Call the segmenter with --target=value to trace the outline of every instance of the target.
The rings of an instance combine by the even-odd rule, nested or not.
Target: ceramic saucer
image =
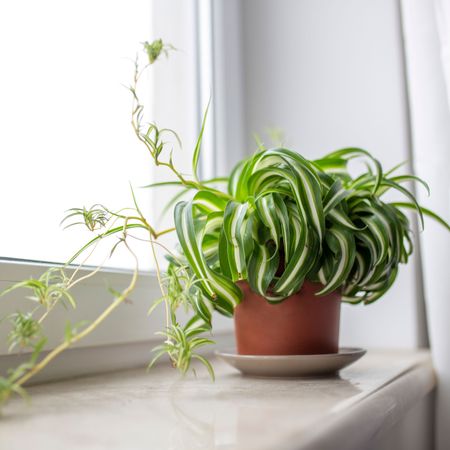
[[[218,350],[215,352],[217,356],[246,375],[265,377],[308,377],[330,375],[335,375],[338,371],[360,359],[367,351],[361,348],[341,347],[338,353],[334,354],[294,355],[278,355],[274,356],[246,355],[238,355],[235,349]]]

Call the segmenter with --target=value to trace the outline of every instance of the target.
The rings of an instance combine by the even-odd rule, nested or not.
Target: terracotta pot
[[[247,282],[239,282],[238,284],[244,294],[242,302],[236,307],[234,315],[237,350],[239,354],[260,355],[320,354],[337,353],[339,342],[339,329],[341,294],[336,292],[320,297],[313,295],[323,287],[319,284],[306,281],[299,292],[276,304],[270,304],[261,296],[253,292]]]

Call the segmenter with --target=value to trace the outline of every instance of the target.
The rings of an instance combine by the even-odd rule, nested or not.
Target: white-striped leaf
[[[244,220],[248,208],[248,204],[242,204],[230,201],[225,210],[224,217],[223,228],[227,243],[227,251],[228,261],[231,273],[231,277],[233,281],[236,281],[247,277],[246,258],[244,244],[244,235],[246,231],[246,227],[244,227]]]
[[[326,240],[329,248],[335,248],[335,253],[327,258],[331,258],[335,261],[331,275],[327,278],[327,282],[323,289],[319,291],[316,295],[324,295],[332,292],[344,284],[354,264],[356,249],[355,241],[352,233],[343,227],[333,226],[327,231]]]
[[[227,201],[223,198],[219,197],[213,193],[208,191],[199,191],[194,197],[192,201],[194,205],[198,208],[203,212],[207,214],[214,212],[224,211],[227,204]]]
[[[249,260],[248,280],[252,290],[267,298],[268,294],[267,291],[272,280],[277,270],[279,262],[278,254],[274,252],[274,248],[271,250],[265,245],[256,244],[253,252]]]
[[[180,202],[175,209],[175,219],[176,229],[179,241],[185,255],[192,269],[197,277],[201,282],[206,294],[214,300],[224,313],[232,311],[235,305],[239,303],[242,297],[242,293],[238,287],[230,280],[226,277],[212,270],[207,264],[204,256],[201,250],[201,244],[197,241],[192,213],[192,202]]]

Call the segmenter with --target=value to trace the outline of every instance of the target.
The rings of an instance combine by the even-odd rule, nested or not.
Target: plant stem
[[[229,199],[233,198],[230,195],[223,192],[207,186],[198,180],[186,179],[181,172],[176,169],[172,162],[172,158],[167,162],[158,159],[160,153],[158,143],[163,147],[165,144],[158,140],[158,135],[161,135],[165,132],[173,132],[172,130],[166,129],[159,130],[150,125],[148,130],[153,130],[157,133],[154,142],[149,139],[148,132],[144,136],[141,130],[141,120],[144,107],[140,102],[137,92],[138,81],[142,74],[151,64],[147,64],[140,72],[137,58],[135,63],[135,69],[133,82],[129,89],[132,93],[133,97],[131,116],[131,124],[135,134],[139,141],[143,143],[152,157],[156,166],[160,166],[168,168],[185,187],[197,190],[206,190],[220,196]],[[156,238],[158,234],[153,231],[153,237]]]
[[[101,239],[95,243],[93,247],[85,258],[77,267],[71,276],[68,283],[69,287],[72,287],[81,280],[75,281],[72,285],[72,280],[74,279],[76,275],[79,271],[86,263],[95,251],[101,241]],[[108,257],[102,262],[101,266],[97,267],[95,271],[92,273],[84,277],[82,277],[83,279],[88,278],[98,272],[105,263],[108,258]],[[105,233],[112,229],[116,222],[117,222],[119,218],[115,218],[112,222],[107,229]],[[67,267],[67,262],[66,265]]]
[[[172,232],[176,230],[176,229],[177,228],[174,227],[170,228],[157,232],[155,238],[157,238],[161,236]]]
[[[169,328],[170,324],[170,317],[169,306],[167,296],[162,279],[161,274],[161,272],[159,264],[156,253],[154,242],[151,236],[150,239],[150,243],[152,251],[153,258],[155,262],[155,267],[158,283],[160,287],[160,289],[164,299],[165,309],[166,321],[166,325],[167,329]]]
[[[135,269],[130,283],[126,289],[116,298],[114,302],[109,305],[90,325],[67,341],[65,341],[59,345],[44,357],[39,363],[32,367],[32,369],[19,379],[15,384],[21,386],[47,366],[52,360],[65,350],[88,335],[93,331],[125,300],[135,287],[138,276],[138,260],[135,254],[124,239],[124,244],[133,256],[135,261]]]

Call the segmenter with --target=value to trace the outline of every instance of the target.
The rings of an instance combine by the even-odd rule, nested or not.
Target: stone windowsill
[[[161,365],[148,374],[143,370],[130,370],[34,386],[29,388],[32,399],[31,406],[15,398],[5,407],[0,424],[0,447],[9,450],[30,448],[34,450],[113,449],[246,449],[335,449],[338,441],[340,449],[360,448],[369,439],[380,434],[394,424],[435,386],[435,378],[429,353],[424,351],[370,351],[361,360],[341,372],[340,377],[312,379],[263,379],[243,377],[220,361],[214,359],[217,379],[213,384],[203,369],[198,369],[198,377],[189,376],[182,381],[170,367]]]

